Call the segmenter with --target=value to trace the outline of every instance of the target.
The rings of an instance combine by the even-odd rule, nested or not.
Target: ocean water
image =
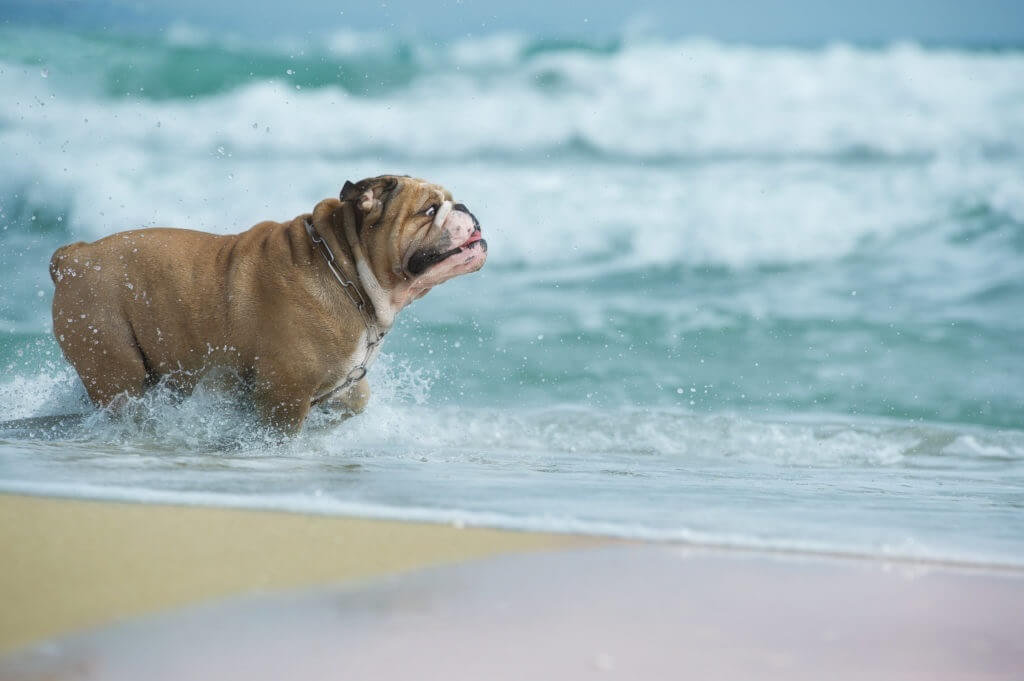
[[[496,35],[445,43],[339,31],[322,40],[262,42],[213,37],[183,26],[146,36],[6,25],[0,36],[0,421],[83,413],[84,420],[0,426],[0,491],[93,498],[214,504],[733,545],[1024,566],[1024,52],[897,44],[885,46],[764,47],[635,37],[593,42]],[[50,335],[48,257],[59,244],[141,226],[171,225],[227,233],[305,212],[348,180],[388,172],[413,174],[445,184],[479,216],[491,251],[483,271],[443,285],[402,313],[369,377],[375,393],[367,412],[335,428],[315,417],[299,437],[283,446],[263,436],[243,400],[202,387],[186,399],[159,388],[134,403],[127,419],[95,411]]]

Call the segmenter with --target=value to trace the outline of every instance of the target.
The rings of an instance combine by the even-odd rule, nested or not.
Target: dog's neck
[[[305,220],[314,259],[323,261],[347,299],[360,313],[368,327],[375,326],[376,336],[383,336],[393,324],[395,312],[388,300],[387,294],[370,268],[364,252],[356,238],[354,226],[348,223],[354,216],[342,214],[343,208],[336,208],[343,224],[339,230],[333,212],[325,214],[317,210]]]
[[[344,236],[353,258],[358,279],[373,308],[378,322],[385,330],[390,329],[394,322],[396,310],[392,305],[390,292],[383,288],[371,267],[355,229],[356,221],[355,213],[349,202],[342,203]]]

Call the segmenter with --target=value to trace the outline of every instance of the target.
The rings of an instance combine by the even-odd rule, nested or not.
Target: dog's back
[[[138,395],[147,383],[175,369],[197,369],[206,359],[204,349],[220,344],[220,334],[211,334],[203,320],[218,313],[217,260],[220,248],[236,238],[178,229],[147,229],[117,233],[91,243],[78,242],[58,248],[50,260],[50,273],[54,283],[53,316],[54,332],[66,357],[75,366],[91,398],[98,404],[106,404],[118,394]]]

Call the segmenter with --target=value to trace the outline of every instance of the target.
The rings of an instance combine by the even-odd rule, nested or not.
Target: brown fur
[[[53,303],[54,332],[65,355],[78,372],[91,399],[99,405],[117,405],[119,398],[139,395],[146,386],[163,377],[187,393],[211,367],[230,367],[244,379],[264,420],[289,434],[300,429],[313,401],[343,381],[364,353],[365,322],[308,238],[304,223],[309,218],[335,254],[344,277],[359,284],[365,297],[371,298],[355,264],[363,256],[379,283],[391,308],[373,310],[385,330],[395,312],[445,279],[482,267],[484,254],[436,274],[409,275],[404,266],[412,252],[425,248],[445,248],[448,234],[432,225],[421,209],[427,202],[450,199],[450,193],[436,185],[410,178],[387,176],[347,184],[340,198],[320,201],[312,212],[282,223],[262,222],[241,234],[224,236],[188,230],[160,228],[120,232],[91,243],[76,242],[56,250],[49,266],[56,288]],[[365,378],[330,402],[353,413],[362,410],[370,394]]]

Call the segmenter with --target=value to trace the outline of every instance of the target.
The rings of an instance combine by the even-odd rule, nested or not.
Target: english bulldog
[[[92,243],[77,242],[57,249],[49,265],[55,288],[52,311],[55,337],[96,405],[115,407],[162,379],[186,393],[211,369],[225,367],[238,374],[266,424],[287,435],[299,431],[312,406],[322,404],[347,414],[363,411],[370,394],[366,373],[400,310],[450,278],[480,270],[488,251],[477,218],[442,186],[415,178],[385,175],[345,184],[338,199],[329,198],[288,222],[261,222],[243,233],[225,236],[183,229],[155,228],[119,232]]]

